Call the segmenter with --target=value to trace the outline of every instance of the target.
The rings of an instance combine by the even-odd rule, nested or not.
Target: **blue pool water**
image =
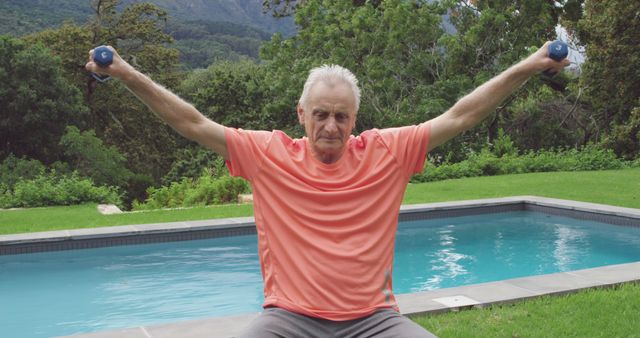
[[[215,239],[4,256],[0,256],[0,337],[47,337],[208,317],[259,311],[262,300],[262,285],[255,236],[240,236]],[[529,212],[510,212],[423,221],[404,222],[399,225],[394,268],[394,292],[398,294],[608,265],[640,261],[640,228],[617,226]]]

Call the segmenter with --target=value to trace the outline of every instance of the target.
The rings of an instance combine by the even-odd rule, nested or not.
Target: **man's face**
[[[297,110],[300,123],[304,126],[314,156],[325,163],[333,163],[339,159],[346,147],[347,142],[355,125],[356,113],[354,94],[348,85],[340,82],[330,85],[320,81],[312,87],[304,107],[298,106]]]

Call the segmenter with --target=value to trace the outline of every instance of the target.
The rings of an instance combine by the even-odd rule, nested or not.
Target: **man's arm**
[[[98,66],[93,60],[93,49],[88,62],[85,67],[89,71],[96,73],[109,75],[122,81],[129,90],[133,93],[157,115],[183,136],[195,141],[228,159],[228,154],[223,126],[210,120],[202,114],[194,107],[164,87],[154,82],[148,77],[138,71],[132,66],[126,62],[114,51],[113,61],[111,65],[103,68]]]
[[[461,99],[445,113],[431,120],[431,130],[428,151],[476,125],[494,111],[502,101],[528,80],[532,76],[540,72],[547,70],[559,72],[570,63],[567,59],[558,62],[548,57],[548,46],[551,42],[547,42],[544,46],[521,62],[512,66],[500,74],[483,84]]]

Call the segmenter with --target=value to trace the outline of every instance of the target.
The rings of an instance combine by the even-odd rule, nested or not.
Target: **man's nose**
[[[324,128],[327,132],[332,133],[337,132],[338,129],[335,117],[329,117],[325,125],[325,128]]]

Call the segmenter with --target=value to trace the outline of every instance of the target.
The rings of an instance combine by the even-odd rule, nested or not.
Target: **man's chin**
[[[343,149],[343,145],[341,141],[337,141],[329,142],[323,141],[317,143],[315,148],[317,152],[323,154],[327,155],[336,154],[336,155],[341,153]]]
[[[320,149],[329,151],[334,150],[339,150],[343,147],[343,143],[339,140],[323,140],[317,143],[317,147]]]

